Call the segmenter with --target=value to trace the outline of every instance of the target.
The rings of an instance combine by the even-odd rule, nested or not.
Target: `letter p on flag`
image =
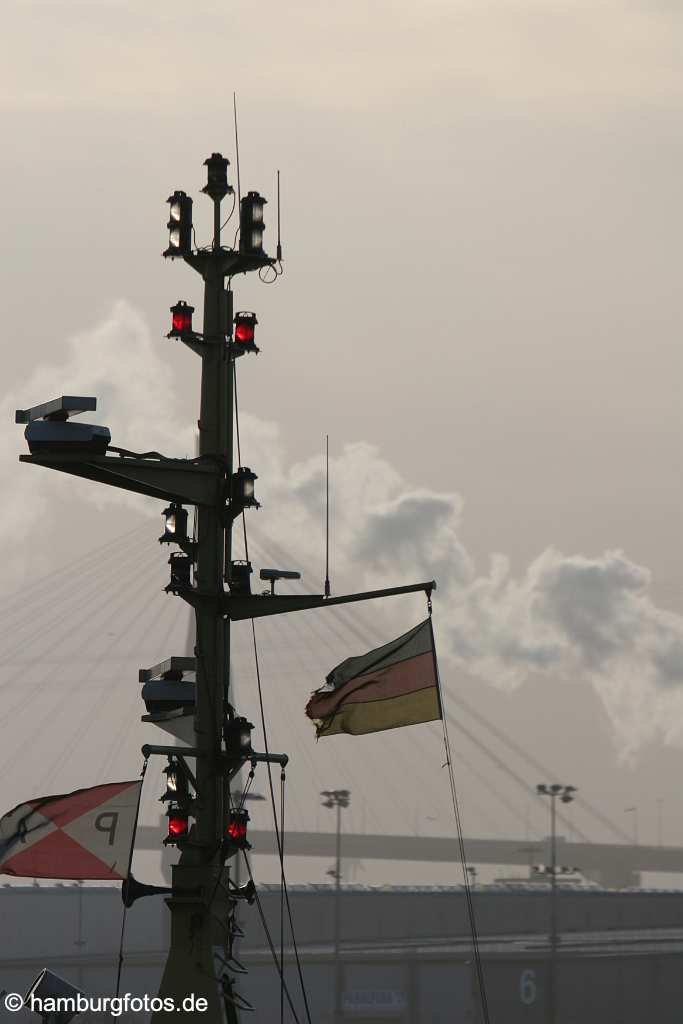
[[[121,880],[127,877],[137,817],[142,779],[130,782],[110,783],[76,791],[68,794],[38,798],[19,805],[0,818],[0,873],[16,876],[73,879]]]

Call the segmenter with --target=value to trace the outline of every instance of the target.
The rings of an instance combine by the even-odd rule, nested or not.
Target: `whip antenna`
[[[325,566],[325,574],[324,593],[325,597],[329,597],[331,592],[330,588],[329,571],[329,435],[326,435],[326,528],[326,543]]]
[[[281,235],[280,212],[280,171],[278,168],[277,173],[277,240],[276,257],[278,261],[281,261],[282,257]]]
[[[238,207],[241,200],[240,173],[239,147],[238,136],[237,110],[236,103],[236,93],[233,91],[234,126],[235,134],[236,162],[237,178],[237,187]]]

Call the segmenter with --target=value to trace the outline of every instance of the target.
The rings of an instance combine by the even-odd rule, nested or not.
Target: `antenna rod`
[[[278,261],[281,261],[282,257],[281,235],[280,214],[280,171],[278,168],[277,173],[277,240],[276,257]]]
[[[331,592],[330,588],[329,571],[329,435],[326,435],[326,570],[324,588],[324,593],[325,597],[329,597]]]
[[[234,123],[235,135],[237,180],[237,188],[238,208],[241,201],[240,167],[238,133],[237,113],[236,100],[236,93],[233,92]]]

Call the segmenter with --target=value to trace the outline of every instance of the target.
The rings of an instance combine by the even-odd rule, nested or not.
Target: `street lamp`
[[[638,815],[638,810],[637,806],[624,808],[624,813],[629,813],[633,814],[633,843],[636,847],[639,845]]]
[[[342,1019],[342,996],[343,982],[340,957],[341,859],[341,808],[348,808],[350,804],[350,791],[345,789],[322,791],[320,795],[324,797],[323,806],[331,809],[336,807],[336,855],[335,870],[328,872],[335,878],[334,924],[334,952],[335,974],[334,1005],[334,1023],[339,1024]]]
[[[558,798],[565,804],[574,801],[574,795],[577,790],[575,786],[556,784],[537,784],[536,789],[538,795],[550,797],[551,823],[551,863],[549,867],[551,890],[550,917],[550,952],[547,1007],[547,1018],[548,1024],[555,1024],[556,1018],[556,964],[558,940],[557,913],[557,884],[556,815],[556,802]]]

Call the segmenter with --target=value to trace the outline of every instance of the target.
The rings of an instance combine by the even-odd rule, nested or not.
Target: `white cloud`
[[[90,395],[98,398],[97,412],[81,416],[82,420],[106,424],[112,431],[113,443],[121,447],[144,446],[145,450],[172,448],[177,455],[193,453],[193,432],[191,423],[184,427],[178,416],[171,375],[159,345],[153,343],[148,329],[140,315],[124,302],[118,302],[106,320],[91,330],[83,331],[68,341],[66,357],[60,364],[48,363],[39,366],[19,389],[3,396],[0,402],[0,417],[7,426],[13,421],[15,410],[44,402],[64,394]],[[49,533],[50,520],[62,508],[66,485],[70,500],[87,500],[100,507],[113,502],[148,513],[157,511],[144,499],[124,491],[70,478],[67,486],[61,474],[17,464],[17,453],[25,448],[19,427],[6,426],[0,435],[0,486],[3,496],[1,519],[3,537],[7,538],[5,558],[6,576],[22,574],[29,561],[29,550],[39,536]],[[55,543],[53,531],[49,537]]]

